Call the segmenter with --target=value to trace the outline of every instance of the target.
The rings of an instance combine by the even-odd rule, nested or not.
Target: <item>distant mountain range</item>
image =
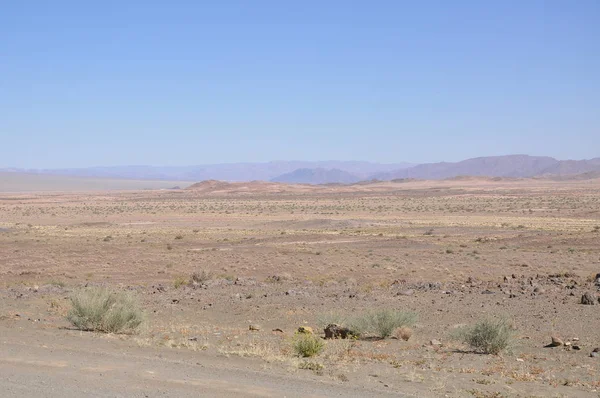
[[[505,156],[479,157],[453,163],[445,162],[423,164],[412,167],[390,172],[376,173],[372,175],[372,179],[388,180],[408,178],[425,179],[442,179],[463,176],[509,177],[516,178],[535,177],[555,175],[576,175],[600,170],[600,158],[588,160],[567,160],[563,161],[548,157],[542,157],[523,155],[509,155]]]
[[[270,180],[273,182],[292,183],[325,184],[332,183],[352,184],[361,181],[361,177],[346,171],[338,169],[333,169],[315,168],[317,169],[302,168],[289,173],[284,174]]]
[[[430,163],[415,165],[407,163],[384,164],[356,161],[327,161],[317,162],[295,161],[276,161],[265,163],[241,163],[166,167],[148,166],[96,167],[91,168],[36,170],[4,169],[0,171],[15,173],[28,173],[83,177],[99,177],[121,179],[179,181],[192,181],[217,180],[235,182],[241,182],[257,180],[285,183],[321,184],[336,183],[349,184],[367,180],[430,179],[442,179],[466,176],[507,177],[511,178],[548,177],[564,179],[577,175],[579,179],[592,178],[600,173],[600,158],[585,160],[560,160],[550,157],[522,155],[508,155],[504,156],[478,157],[457,162]]]
[[[99,177],[110,178],[160,180],[174,180],[195,182],[206,180],[218,180],[236,182],[259,180],[267,181],[300,169],[324,169],[329,170],[336,169],[350,173],[360,180],[365,179],[375,173],[391,172],[415,165],[408,163],[383,164],[359,161],[320,161],[316,162],[304,161],[273,161],[265,163],[244,163],[214,164],[190,166],[121,166],[61,169],[0,169],[0,171],[11,172],[17,172],[33,174],[45,174],[84,177]]]

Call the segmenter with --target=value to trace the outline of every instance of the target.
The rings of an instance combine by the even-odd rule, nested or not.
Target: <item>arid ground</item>
[[[78,396],[83,391],[100,396],[192,396],[200,390],[207,396],[295,396],[600,397],[600,357],[590,356],[600,344],[600,306],[595,278],[600,271],[600,181],[494,180],[465,178],[438,182],[414,181],[332,186],[291,186],[269,183],[232,184],[208,182],[183,190],[0,194],[0,387],[16,397],[38,392],[38,396]],[[137,334],[115,335],[77,331],[66,320],[71,292],[97,285],[135,293],[148,317]],[[338,319],[380,309],[408,310],[419,314],[409,338],[327,340],[323,352],[311,358],[297,358],[290,346],[298,327],[311,327],[317,336],[323,336],[323,326]],[[514,330],[514,344],[498,355],[479,354],[453,338],[457,329],[484,319],[508,318]],[[596,305],[580,304],[583,293],[591,293]],[[552,336],[561,338],[566,345],[548,348]],[[191,283],[193,273],[203,277]]]

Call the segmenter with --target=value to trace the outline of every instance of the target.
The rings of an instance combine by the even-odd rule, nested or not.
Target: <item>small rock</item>
[[[547,346],[552,347],[556,347],[563,346],[564,344],[563,340],[560,338],[556,336],[552,336],[551,339],[551,343]]]
[[[414,290],[410,289],[406,290],[400,291],[397,293],[397,296],[412,296],[414,294]]]
[[[435,346],[441,346],[442,344],[439,340],[435,339],[433,339],[430,341],[430,345]]]
[[[581,304],[588,305],[594,305],[596,304],[596,300],[592,294],[588,292],[587,292],[582,296],[581,300]]]
[[[250,325],[249,326],[249,330],[252,331],[260,331],[260,326],[252,324]]]
[[[329,324],[324,330],[326,339],[333,339],[338,338],[345,339],[353,335],[353,334],[349,329],[336,324]]]
[[[314,334],[314,332],[312,328],[310,327],[304,327],[302,326],[298,328],[297,331],[298,334]]]

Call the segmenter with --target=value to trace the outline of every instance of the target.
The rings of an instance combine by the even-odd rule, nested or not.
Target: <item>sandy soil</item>
[[[0,363],[3,373],[13,371],[2,383],[13,396],[30,395],[52,385],[54,397],[94,390],[100,395],[128,396],[127,385],[144,387],[148,377],[142,370],[165,369],[157,378],[162,396],[185,396],[194,385],[211,396],[215,385],[223,385],[223,397],[242,389],[242,395],[305,396],[400,394],[411,396],[486,397],[598,397],[600,386],[600,358],[589,357],[593,349],[600,346],[600,305],[580,305],[583,293],[599,296],[594,276],[600,272],[600,181],[494,180],[466,179],[453,181],[362,184],[355,186],[300,187],[220,184],[187,190],[86,193],[20,193],[0,195],[0,327],[3,357]],[[87,285],[100,285],[135,292],[149,318],[136,335],[106,335],[73,331],[66,319],[70,293]],[[324,352],[310,359],[297,358],[290,349],[294,333],[299,326],[310,326],[321,336],[324,321],[381,308],[409,310],[419,314],[410,340],[390,339],[327,340]],[[479,355],[451,337],[457,328],[487,317],[509,317],[515,331],[515,346],[500,355]],[[545,349],[552,336],[557,336],[572,345]],[[209,275],[202,284],[190,285],[190,275],[204,271]],[[106,366],[115,377],[98,376]],[[86,376],[91,384],[73,381]]]

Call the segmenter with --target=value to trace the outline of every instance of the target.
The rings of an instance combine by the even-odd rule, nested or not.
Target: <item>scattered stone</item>
[[[310,327],[304,327],[302,326],[298,328],[297,331],[298,334],[314,334],[314,332],[312,328]]]
[[[551,343],[546,347],[559,347],[564,345],[564,343],[562,339],[556,336],[552,336],[551,339]]]
[[[324,330],[326,339],[334,339],[338,338],[345,339],[352,336],[353,334],[349,329],[336,324],[329,324]]]
[[[192,337],[187,340],[191,341],[195,342],[198,341],[198,338],[196,337]]]
[[[596,304],[596,300],[592,294],[588,292],[587,292],[582,296],[581,300],[581,304],[588,305],[594,305]]]
[[[400,296],[412,296],[414,294],[414,290],[410,289],[406,290],[400,291],[395,295]]]
[[[430,341],[430,345],[435,346],[441,346],[442,344],[439,340],[435,339],[433,339]]]
[[[590,357],[591,357],[595,358],[600,357],[600,346],[599,348],[595,348],[590,355]]]
[[[483,294],[494,294],[494,292],[490,290],[486,290],[488,289],[485,290],[480,293]]]
[[[258,325],[252,324],[250,325],[249,326],[249,330],[252,331],[260,331],[260,326]]]

